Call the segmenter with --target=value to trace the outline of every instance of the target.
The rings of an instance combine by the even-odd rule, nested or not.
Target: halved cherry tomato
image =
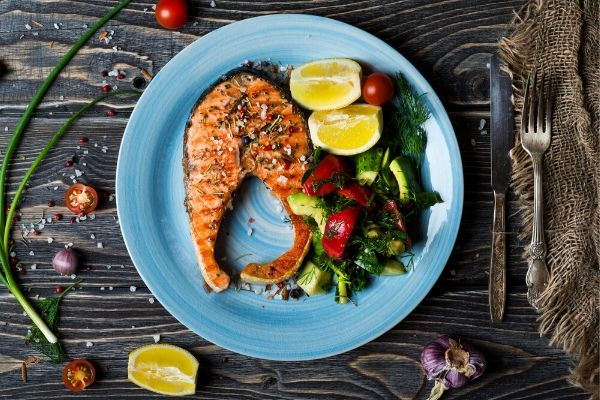
[[[94,382],[96,377],[96,373],[94,365],[88,359],[75,359],[68,363],[63,370],[63,382],[66,388],[74,392],[79,392],[83,390]]]
[[[357,202],[357,203],[371,211],[376,207],[375,203],[372,200],[372,193],[370,189],[357,183],[351,183],[344,187],[345,188],[338,189],[338,193]]]
[[[70,186],[67,190],[64,197],[67,208],[77,214],[86,214],[95,210],[98,204],[98,195],[95,189],[80,183],[78,183]]]
[[[383,73],[376,72],[369,75],[364,82],[362,88],[362,98],[368,103],[372,105],[380,106],[390,101],[394,93],[394,86],[393,82],[389,76]]]
[[[155,12],[156,19],[159,24],[165,28],[170,29],[177,29],[184,25],[188,17],[188,12],[185,0],[160,0],[157,4]]]
[[[338,212],[332,213],[328,218],[322,240],[323,247],[327,255],[333,259],[338,260],[342,259],[348,242],[356,225],[361,212],[361,207],[357,206],[353,206]]]
[[[333,192],[339,187],[335,184],[327,181],[331,180],[337,177],[343,179],[349,175],[349,169],[342,158],[335,155],[329,154],[323,158],[315,168],[312,173],[304,183],[303,192],[308,195],[315,196],[323,196]]]

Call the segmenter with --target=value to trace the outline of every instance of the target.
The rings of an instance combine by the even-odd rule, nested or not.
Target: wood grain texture
[[[123,242],[112,197],[118,149],[127,120],[135,102],[131,99],[111,99],[77,122],[30,181],[14,233],[16,254],[27,270],[18,277],[31,297],[52,295],[55,287],[68,285],[72,280],[57,275],[51,268],[51,257],[63,244],[72,243],[83,256],[83,268],[78,275],[86,281],[64,301],[59,332],[70,357],[90,357],[100,368],[100,380],[80,396],[66,392],[60,381],[61,367],[46,362],[28,367],[28,383],[21,382],[21,361],[35,352],[23,343],[29,322],[5,289],[0,289],[0,399],[96,398],[160,398],[126,381],[127,353],[137,346],[153,342],[153,335],[161,334],[161,341],[183,346],[193,352],[202,363],[196,399],[425,399],[431,387],[417,363],[422,346],[443,332],[469,338],[484,350],[489,362],[487,374],[464,389],[447,392],[446,399],[585,399],[585,395],[565,382],[570,361],[536,333],[536,315],[526,301],[524,279],[526,267],[520,256],[528,239],[519,239],[520,226],[514,197],[509,193],[507,204],[507,298],[505,323],[490,323],[487,294],[493,200],[490,187],[488,62],[499,38],[506,33],[513,9],[520,8],[522,1],[417,0],[375,1],[217,1],[213,9],[206,0],[189,1],[191,20],[178,32],[166,31],[156,26],[150,2],[135,1],[104,29],[116,31],[109,45],[93,38],[72,61],[48,93],[28,129],[11,169],[9,192],[43,144],[74,110],[100,93],[103,80],[124,89],[143,68],[155,75],[182,48],[210,31],[237,20],[275,12],[319,14],[350,23],[382,38],[404,54],[429,80],[447,108],[459,141],[465,176],[465,210],[456,246],[440,280],[419,307],[403,322],[373,342],[345,354],[310,362],[277,362],[258,360],[229,352],[207,342],[182,326],[152,297],[131,262]],[[0,2],[0,144],[2,150],[25,105],[56,61],[91,23],[115,4],[114,0],[31,1],[5,0]],[[61,198],[76,169],[84,173],[78,180],[89,183],[108,194],[94,219],[71,223]],[[19,241],[21,229],[57,212],[65,215],[62,221],[49,223],[26,246]],[[100,76],[102,69],[122,68],[128,76],[122,81]],[[114,118],[104,116],[108,107],[118,110]],[[77,161],[74,167],[64,167],[69,158]],[[85,145],[78,142],[82,135],[90,139]]]

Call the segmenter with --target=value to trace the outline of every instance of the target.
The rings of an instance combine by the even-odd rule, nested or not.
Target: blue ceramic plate
[[[437,280],[449,257],[458,231],[463,201],[463,181],[461,161],[455,135],[443,106],[431,87],[416,69],[394,49],[375,37],[349,25],[329,19],[305,15],[272,15],[249,19],[223,27],[199,39],[174,57],[154,78],[139,101],[128,123],[119,154],[116,183],[118,212],[123,235],[130,255],[142,278],[162,305],[183,324],[204,338],[220,346],[245,355],[274,360],[302,360],[320,358],[344,352],[371,341],[396,325],[418,305]],[[357,305],[334,303],[332,294],[286,302],[245,291],[230,290],[219,294],[203,292],[203,281],[196,262],[183,201],[182,141],[185,123],[193,106],[202,92],[223,74],[238,66],[245,60],[266,60],[295,65],[318,58],[347,57],[391,74],[401,71],[418,92],[425,93],[424,100],[431,111],[431,117],[426,124],[428,143],[423,173],[426,188],[438,190],[445,202],[423,213],[421,220],[421,240],[416,244],[415,270],[403,276],[376,278],[368,288],[356,296]],[[222,227],[219,257],[226,257],[228,265],[239,270],[249,261],[262,262],[275,258],[291,245],[293,235],[274,199],[259,180],[249,180],[242,188],[235,203],[235,210]]]

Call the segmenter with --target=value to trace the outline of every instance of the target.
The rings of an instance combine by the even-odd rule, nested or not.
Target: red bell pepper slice
[[[345,177],[349,175],[349,169],[341,157],[331,154],[327,154],[319,163],[305,182],[303,188],[303,192],[308,195],[315,196],[323,196],[331,193],[338,189],[338,186],[330,182],[322,182],[324,181],[333,179],[337,176],[341,176]]]
[[[370,189],[357,183],[351,183],[344,187],[345,188],[338,189],[338,193],[357,202],[357,203],[366,208],[370,211],[374,210],[376,206],[374,201],[372,201],[372,193]]]
[[[349,240],[356,225],[362,210],[360,206],[352,206],[338,212],[332,213],[328,218],[322,240],[323,247],[327,255],[332,259],[339,260],[343,258]]]

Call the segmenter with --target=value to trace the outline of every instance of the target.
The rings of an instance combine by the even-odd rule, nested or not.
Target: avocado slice
[[[311,261],[307,260],[304,265],[298,273],[296,280],[297,284],[310,296],[325,294],[329,289],[331,285],[332,273],[328,271],[324,271]]]
[[[409,202],[412,194],[421,192],[421,188],[418,181],[415,170],[410,159],[403,156],[399,156],[392,160],[389,166],[390,169],[398,183],[399,191],[399,197],[400,203],[405,203]]]
[[[300,192],[288,196],[287,200],[292,211],[295,215],[308,216],[314,219],[322,233],[325,231],[326,217],[324,210],[320,207],[320,201],[317,197],[309,196]]]

